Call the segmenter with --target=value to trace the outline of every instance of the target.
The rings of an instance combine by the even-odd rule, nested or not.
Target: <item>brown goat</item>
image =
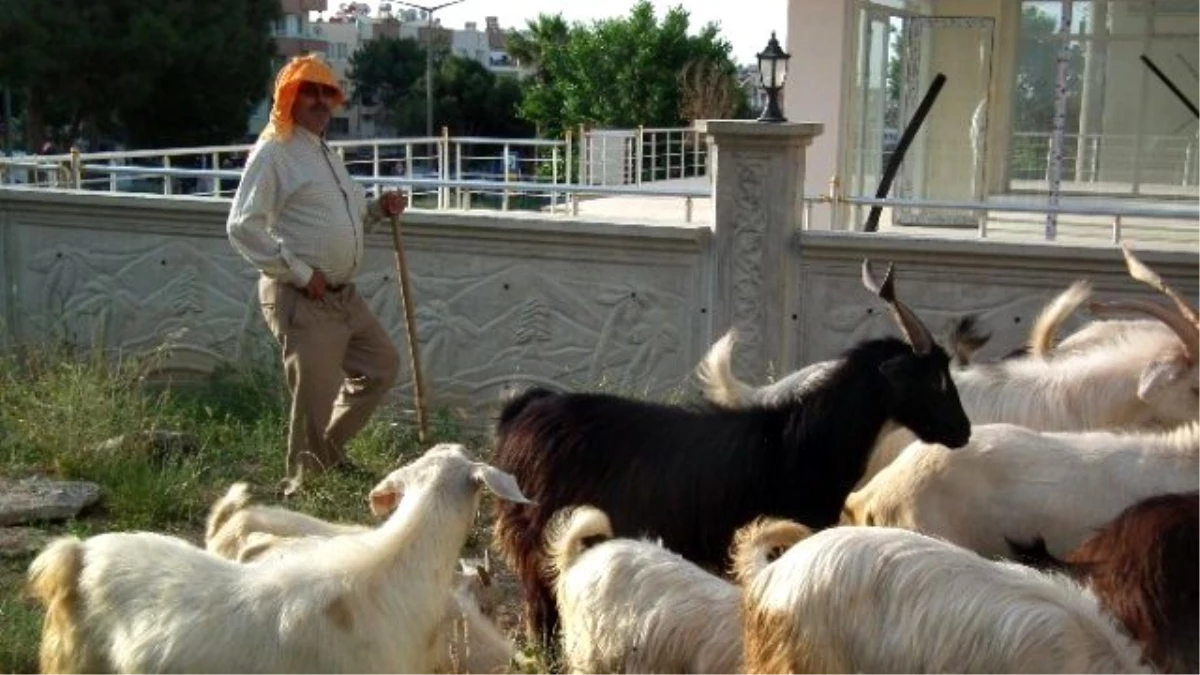
[[[1035,566],[1065,571],[1090,587],[1106,609],[1118,619],[1142,648],[1146,659],[1162,672],[1183,673],[1200,673],[1198,659],[1200,624],[1198,606],[1200,595],[1197,572],[1200,562],[1200,494],[1191,492],[1155,496],[1134,504],[1082,543],[1063,560],[1057,560],[1046,552],[1044,541],[1039,538],[1029,545],[1008,542],[1019,560]]]

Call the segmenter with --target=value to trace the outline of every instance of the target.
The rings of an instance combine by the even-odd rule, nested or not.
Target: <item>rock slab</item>
[[[32,477],[14,481],[0,477],[0,527],[40,521],[62,520],[73,517],[99,500],[100,488],[96,483],[73,481],[61,481],[40,477]]]

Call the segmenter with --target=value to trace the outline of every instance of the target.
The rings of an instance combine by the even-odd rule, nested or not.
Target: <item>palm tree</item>
[[[528,20],[526,30],[510,34],[507,43],[507,50],[510,56],[522,64],[532,68],[537,82],[545,83],[550,76],[545,66],[546,56],[565,45],[568,38],[569,28],[561,13],[552,15],[540,14],[536,19]]]

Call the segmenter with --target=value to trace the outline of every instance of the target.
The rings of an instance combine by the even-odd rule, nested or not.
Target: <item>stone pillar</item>
[[[769,373],[778,377],[799,367],[799,265],[796,233],[800,230],[803,208],[806,149],[824,128],[820,123],[763,123],[747,120],[709,120],[697,122],[709,140],[713,190],[714,217],[712,313],[713,341],[731,327],[737,328],[739,337],[733,363],[736,375],[760,384]]]

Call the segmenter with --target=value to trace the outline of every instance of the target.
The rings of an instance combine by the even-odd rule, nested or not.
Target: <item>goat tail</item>
[[[812,535],[813,531],[805,525],[790,520],[767,517],[759,517],[736,531],[731,549],[732,575],[739,585],[744,585],[792,546]]]
[[[205,541],[210,543],[223,526],[233,515],[247,506],[250,499],[249,485],[244,482],[237,482],[232,485],[223,497],[217,500],[211,508],[207,519]]]
[[[714,403],[728,407],[743,407],[753,401],[755,389],[735,378],[732,369],[732,351],[737,338],[736,331],[731,329],[715,343],[710,348],[695,370],[695,375],[700,382],[704,397]]]
[[[613,530],[608,516],[600,509],[590,506],[581,506],[561,510],[552,519],[547,528],[546,546],[548,557],[546,573],[550,579],[557,579],[565,570],[569,569],[584,551],[600,542],[613,538]]]
[[[43,673],[84,672],[80,651],[79,627],[81,608],[78,580],[83,567],[83,544],[78,538],[72,536],[55,539],[30,564],[27,580],[26,592],[44,606],[45,612],[40,649],[40,668]]]
[[[1092,288],[1090,283],[1084,279],[1075,282],[1046,305],[1035,321],[1029,337],[1029,355],[1038,359],[1046,359],[1055,346],[1058,330],[1066,319],[1070,315],[1091,296]]]

